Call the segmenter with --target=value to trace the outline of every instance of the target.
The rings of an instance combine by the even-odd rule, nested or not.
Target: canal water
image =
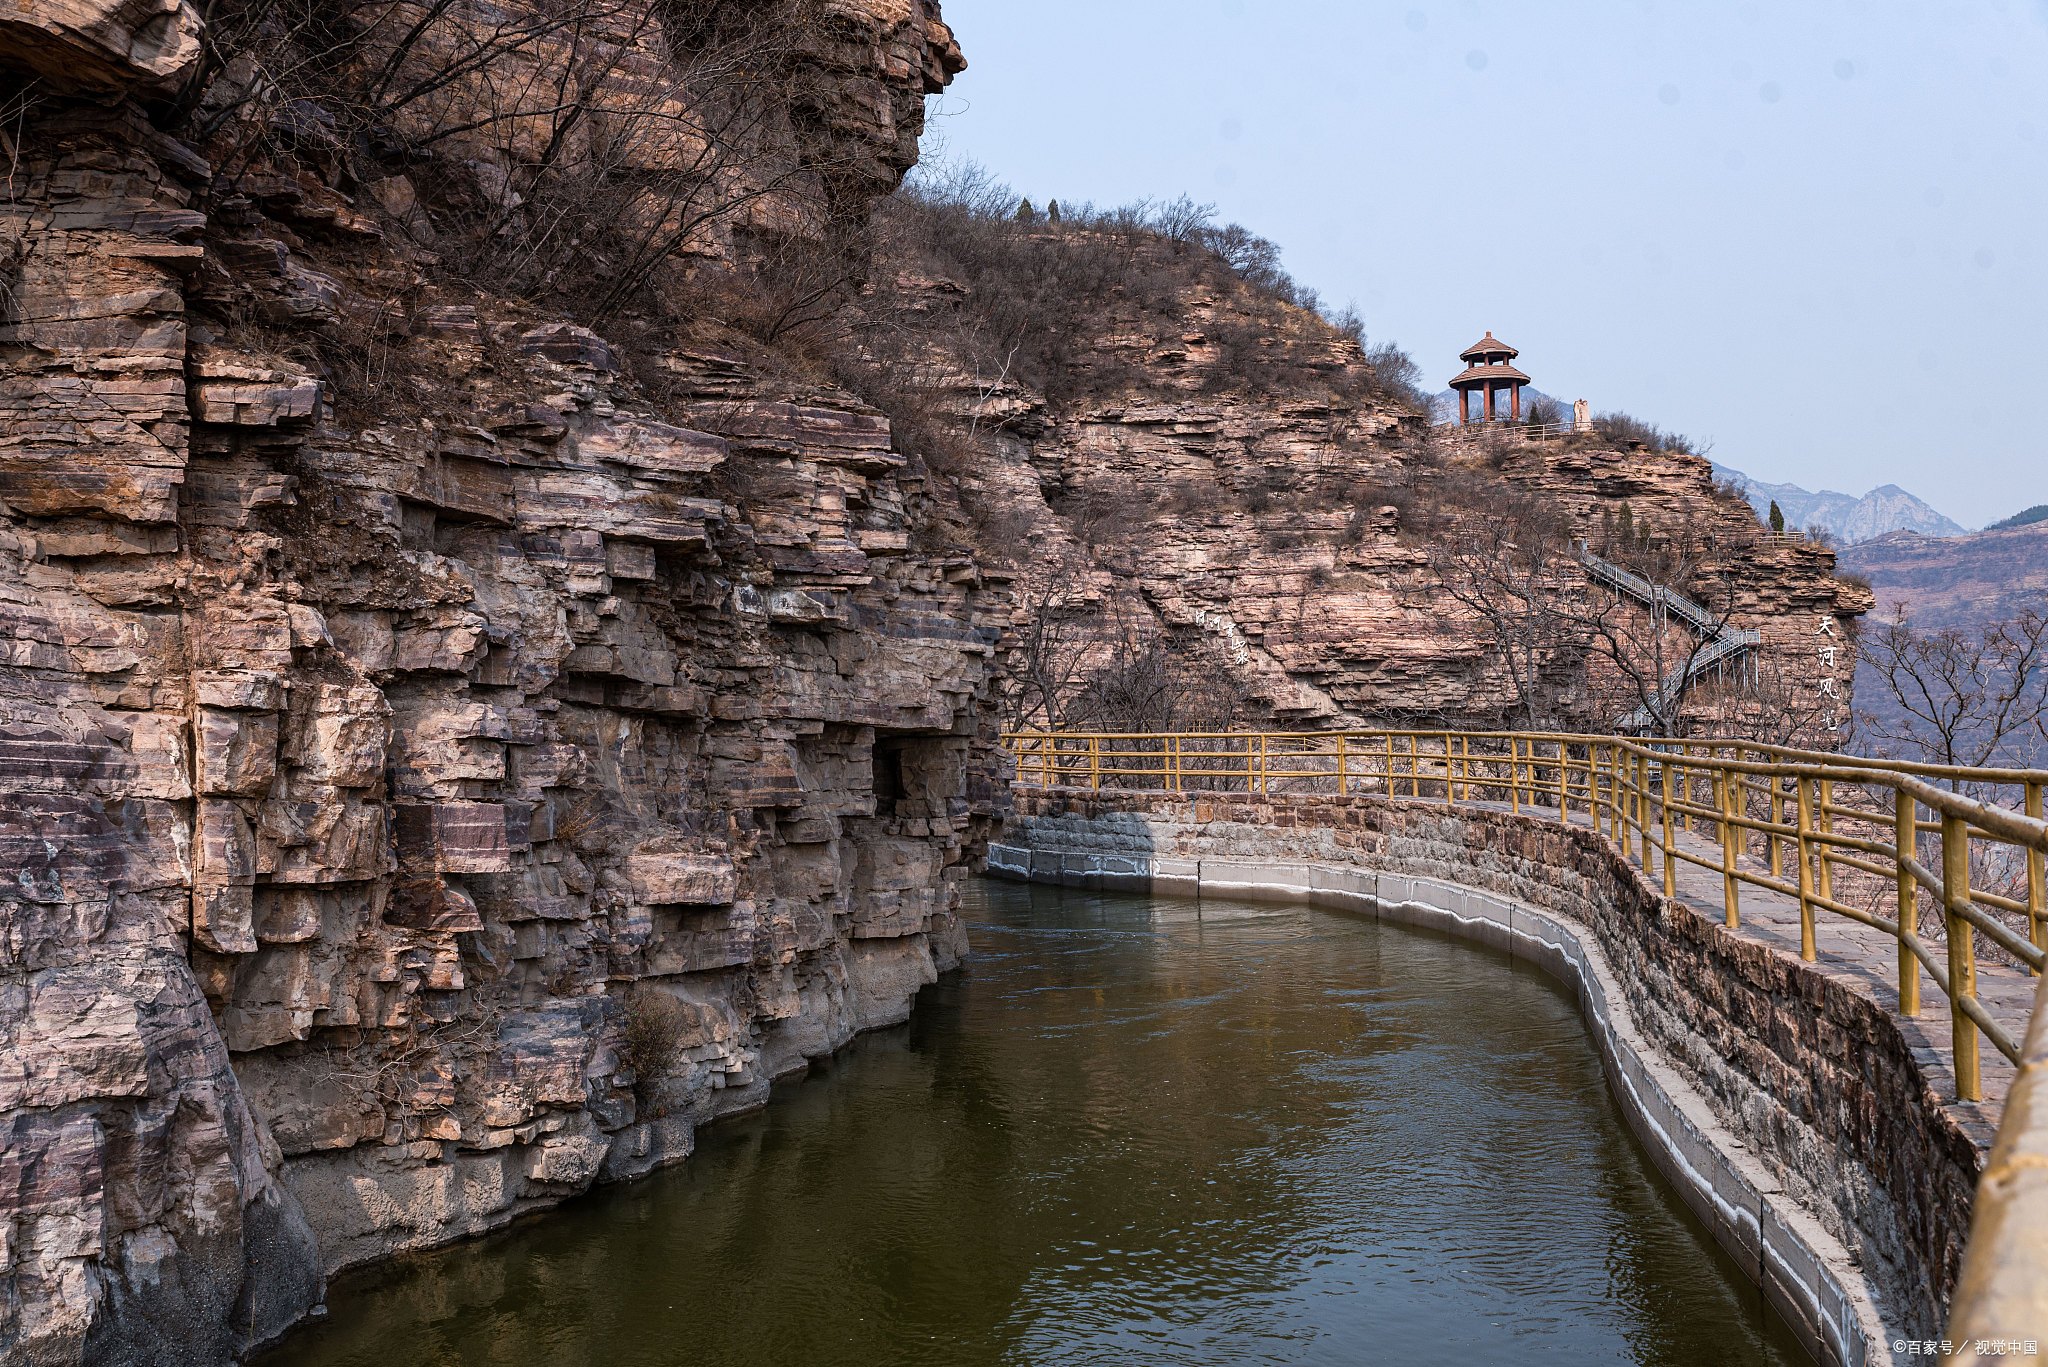
[[[1320,910],[1109,895],[985,882],[970,890],[971,966],[923,993],[910,1026],[869,1036],[754,1115],[706,1129],[688,1163],[629,1187],[610,1189],[490,1238],[337,1281],[327,1321],[290,1339],[265,1361],[275,1367],[761,1367],[832,1364],[1798,1364],[1798,1345],[1649,1165],[1612,1103],[1587,1031],[1561,988],[1526,966],[1468,944]]]

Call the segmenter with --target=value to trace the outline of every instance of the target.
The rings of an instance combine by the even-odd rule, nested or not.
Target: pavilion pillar
[[[1497,413],[1496,389],[1492,381],[1488,379],[1485,383],[1485,418],[1489,423],[1497,419]]]
[[[1460,425],[1470,425],[1470,390],[1461,388],[1458,392],[1459,402],[1459,417]]]
[[[1513,420],[1519,422],[1521,418],[1521,405],[1520,400],[1521,386],[1518,384],[1511,387],[1511,416]]]

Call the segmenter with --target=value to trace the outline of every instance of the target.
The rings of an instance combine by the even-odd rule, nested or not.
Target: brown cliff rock
[[[911,996],[963,952],[956,886],[998,800],[984,691],[1004,598],[932,530],[930,491],[880,415],[841,389],[771,378],[742,356],[669,337],[641,345],[630,365],[662,376],[656,400],[607,337],[527,303],[436,284],[418,243],[444,205],[391,186],[352,198],[314,164],[220,166],[132,106],[54,102],[30,113],[16,198],[0,210],[9,268],[0,412],[0,979],[9,1177],[0,1195],[0,1355],[44,1362],[221,1362],[316,1306],[326,1271],[487,1229],[589,1187],[687,1156],[695,1124],[763,1100],[770,1080],[908,1013]],[[808,146],[831,146],[839,213],[889,187],[914,156],[923,96],[961,66],[934,4],[835,3],[812,38]],[[177,75],[191,12],[176,7],[147,22],[128,10],[38,13],[38,32],[128,52],[134,84]],[[626,1041],[649,1022],[676,1022],[660,1074],[635,1076]],[[49,48],[0,20],[0,56],[35,67]],[[113,89],[82,56],[78,88]]]
[[[1116,730],[1218,725],[1528,724],[1495,636],[1446,590],[1437,554],[1446,543],[1482,548],[1510,537],[1508,518],[1541,509],[1571,539],[1605,547],[1621,521],[1652,560],[1672,540],[1697,543],[1694,569],[1719,587],[1729,625],[1762,634],[1760,676],[1743,694],[1701,689],[1694,723],[1742,724],[1775,738],[1828,746],[1846,721],[1853,653],[1845,645],[1869,594],[1834,575],[1830,551],[1767,539],[1741,496],[1717,486],[1706,458],[1593,435],[1546,439],[1430,428],[1390,374],[1401,366],[1289,298],[1291,286],[1227,264],[1237,230],[1191,232],[1168,211],[1147,228],[1121,216],[1027,226],[940,198],[905,205],[884,221],[891,267],[871,313],[912,338],[896,368],[935,377],[902,406],[936,413],[985,555],[1018,570],[1022,617],[1006,643],[1010,723],[1045,722],[1039,676],[1062,679],[1065,723]],[[1557,628],[1552,724],[1607,731],[1624,714],[1580,623]],[[1561,553],[1550,592],[1584,618],[1606,594]]]
[[[57,90],[99,93],[162,92],[189,75],[202,54],[202,25],[198,11],[186,0],[39,0],[33,5],[21,5],[0,16],[0,49],[9,54],[10,64],[28,68]]]

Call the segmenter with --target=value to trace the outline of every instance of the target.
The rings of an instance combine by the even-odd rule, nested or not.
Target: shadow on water
[[[267,1362],[322,1367],[722,1364],[1503,1363],[1789,1364],[1804,1361],[1794,1340],[1650,1167],[1611,1103],[1589,1036],[1560,988],[1504,956],[1423,933],[1308,909],[1131,897],[985,883],[970,894],[976,956],[967,970],[924,992],[911,1025],[872,1036],[780,1094],[767,1111],[706,1130],[690,1162],[634,1186],[610,1190],[496,1236],[338,1282],[329,1321],[290,1339]]]

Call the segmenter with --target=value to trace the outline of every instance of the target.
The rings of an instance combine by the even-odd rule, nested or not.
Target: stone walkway
[[[1914,1019],[1898,1016],[1897,940],[1874,927],[1816,908],[1817,970],[1881,1004],[1896,1020],[1926,1078],[1936,1090],[1946,1110],[1983,1151],[1989,1147],[2016,1069],[1979,1031],[1983,1101],[1970,1103],[1956,1101],[1951,1045],[1953,1036],[1949,1001],[1923,969],[1920,982],[1920,1013]],[[1801,944],[1798,899],[1744,883],[1740,889],[1738,935],[1797,961]],[[2025,1038],[2039,980],[2022,969],[1987,960],[1978,934],[1977,996],[1990,1015],[2018,1039]],[[1682,852],[1713,862],[1711,870],[1680,861],[1677,880],[1678,899],[1717,924],[1724,918],[1724,898],[1719,843],[1679,832],[1676,843]],[[1653,851],[1644,877],[1662,889],[1662,857]],[[1744,870],[1768,874],[1768,865],[1751,856],[1740,861]],[[1788,880],[1797,878],[1796,863],[1787,850]],[[1573,813],[1571,824],[1583,827],[1589,823],[1583,813]],[[1929,905],[1929,894],[1922,889],[1922,907]]]

